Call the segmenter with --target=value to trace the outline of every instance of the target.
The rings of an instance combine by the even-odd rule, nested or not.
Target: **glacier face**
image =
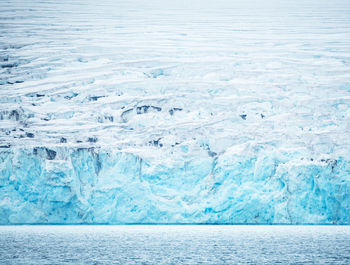
[[[0,223],[283,223],[350,223],[350,15],[350,7],[346,0],[326,1],[254,1],[189,1],[185,4],[166,1],[66,1],[55,2],[10,0],[0,5],[0,168]]]
[[[1,173],[0,194],[2,195],[0,207],[0,224],[29,223],[229,223],[316,223],[349,224],[350,200],[349,196],[350,188],[349,182],[350,162],[342,158],[335,159],[325,158],[313,161],[294,151],[253,151],[244,145],[239,148],[229,149],[222,156],[211,158],[205,156],[190,157],[185,160],[170,156],[166,162],[145,160],[130,153],[123,153],[112,150],[91,148],[69,149],[65,148],[51,149],[43,148],[25,149],[21,148],[2,151],[0,156],[1,162]]]

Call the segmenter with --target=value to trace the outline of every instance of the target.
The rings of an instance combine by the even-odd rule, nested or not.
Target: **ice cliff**
[[[2,1],[0,8],[0,224],[32,223],[305,223],[350,224],[350,6],[345,0],[327,1],[240,1],[194,1],[174,3],[154,0],[106,1],[10,1]]]
[[[243,145],[235,148],[229,148],[223,155],[211,157],[205,155],[180,159],[170,157],[154,161],[147,160],[133,154],[93,148],[70,149],[66,148],[49,149],[45,148],[23,149],[13,149],[1,151],[0,186],[1,197],[0,212],[0,220],[1,224],[14,223],[330,223],[345,224],[349,223],[350,200],[349,195],[349,184],[350,162],[342,158],[332,159],[314,159],[302,156],[300,152],[266,150],[256,152],[247,146]]]

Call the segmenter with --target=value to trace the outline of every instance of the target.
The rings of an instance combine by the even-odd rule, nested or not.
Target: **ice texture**
[[[0,153],[1,168],[0,191],[1,196],[0,209],[0,223],[156,223],[320,223],[348,224],[350,207],[349,190],[350,162],[341,158],[311,160],[294,151],[278,152],[271,150],[257,152],[242,146],[241,150],[229,149],[223,154],[213,158],[203,155],[184,159],[173,157],[164,160],[144,159],[131,153],[95,148],[58,148],[54,150],[45,148],[23,149],[10,149]],[[50,153],[55,153],[55,158],[50,157]]]
[[[271,1],[188,0],[184,1],[131,0],[115,1],[35,1],[2,0],[0,7],[0,224],[29,223],[324,223],[350,224],[350,6],[347,0]]]

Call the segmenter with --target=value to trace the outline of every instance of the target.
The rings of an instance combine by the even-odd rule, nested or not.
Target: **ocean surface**
[[[240,226],[186,225],[137,225],[125,226],[0,226],[0,264],[7,264],[116,264],[259,264],[350,264],[350,226]]]

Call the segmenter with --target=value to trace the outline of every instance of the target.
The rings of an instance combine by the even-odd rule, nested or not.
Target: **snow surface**
[[[307,223],[329,223],[350,224],[350,6],[347,0],[327,1],[195,1],[106,1],[79,1],[1,1],[0,11],[0,223]]]

